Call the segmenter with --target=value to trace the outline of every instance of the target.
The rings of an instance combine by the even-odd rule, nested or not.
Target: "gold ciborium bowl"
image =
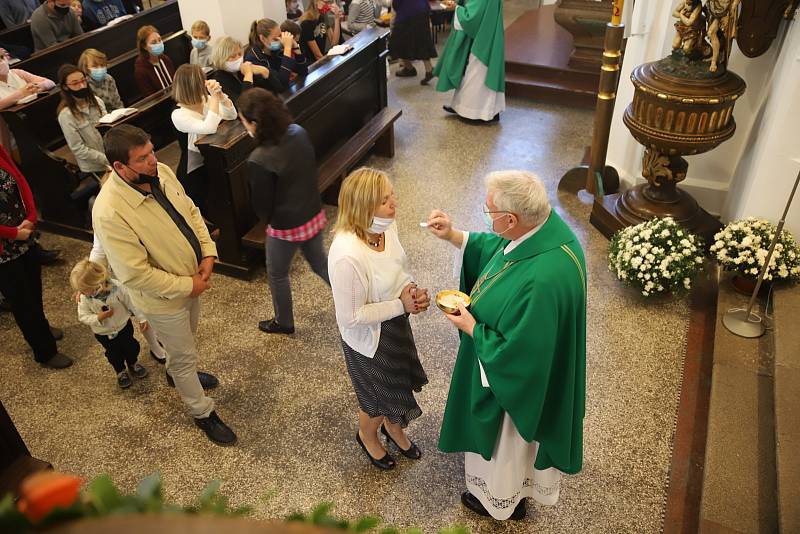
[[[438,292],[435,298],[437,306],[444,312],[448,314],[453,314],[457,315],[459,312],[457,304],[460,301],[466,307],[470,307],[471,299],[467,294],[457,290],[443,290]]]

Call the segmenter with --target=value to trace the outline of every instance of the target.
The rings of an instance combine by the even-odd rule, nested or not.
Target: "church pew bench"
[[[113,26],[100,28],[65,41],[35,53],[25,60],[18,63],[13,67],[55,80],[58,68],[65,63],[76,63],[82,52],[88,48],[95,48],[105,53],[110,60],[126,53],[136,47],[136,33],[143,25],[154,25],[163,36],[182,30],[182,24],[177,0],[167,0],[165,3],[134,15],[130,18]]]
[[[33,52],[34,48],[33,39],[29,21],[21,24],[6,28],[0,32],[0,46],[12,46],[23,47]]]
[[[360,130],[318,166],[318,190],[322,192],[341,179],[374,147],[379,154],[386,157],[394,157],[394,144],[393,125],[402,113],[400,109],[387,108],[383,109],[376,115]],[[242,246],[258,250],[263,250],[265,238],[265,223],[259,222],[242,237]]]

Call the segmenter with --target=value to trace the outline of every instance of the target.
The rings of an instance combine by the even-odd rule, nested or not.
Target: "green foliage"
[[[334,517],[330,513],[333,507],[333,503],[327,502],[319,505],[308,514],[296,512],[285,518],[289,522],[301,522],[346,531],[360,533],[370,532],[376,534],[424,534],[420,528],[413,528],[402,530],[392,527],[386,527],[376,530],[381,522],[380,518],[372,516],[364,516],[354,521],[343,520]],[[438,534],[470,534],[468,529],[461,526],[438,530]]]

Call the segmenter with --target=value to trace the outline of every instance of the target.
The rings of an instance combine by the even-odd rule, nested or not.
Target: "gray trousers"
[[[291,263],[296,251],[300,249],[314,272],[330,287],[330,282],[328,273],[327,256],[324,250],[322,231],[308,241],[297,242],[282,240],[267,235],[265,245],[267,274],[270,288],[275,318],[281,326],[294,327],[293,307],[289,276]]]
[[[214,403],[212,399],[206,396],[197,376],[197,349],[195,343],[195,334],[199,320],[200,308],[199,298],[189,298],[184,307],[178,311],[168,314],[147,314],[146,318],[165,348],[167,353],[166,370],[174,380],[177,391],[193,417],[198,418],[208,417],[214,408]]]

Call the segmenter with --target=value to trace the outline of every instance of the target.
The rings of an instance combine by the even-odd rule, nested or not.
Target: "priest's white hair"
[[[538,226],[546,221],[550,213],[551,208],[546,190],[541,180],[533,173],[517,170],[495,171],[487,175],[485,179],[488,193],[492,195],[492,200],[498,210],[511,212],[517,215],[523,223]]]

